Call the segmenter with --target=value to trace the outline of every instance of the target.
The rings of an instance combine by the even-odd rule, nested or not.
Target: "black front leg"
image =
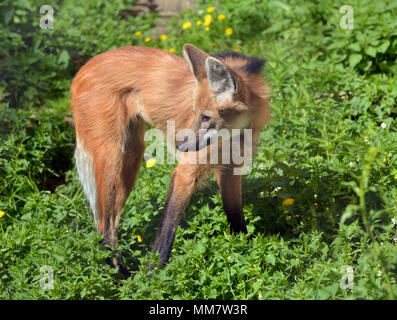
[[[186,164],[179,164],[172,174],[168,195],[164,210],[162,214],[159,230],[154,243],[153,251],[158,252],[161,261],[160,261],[159,266],[166,264],[170,256],[177,228],[181,219],[183,213],[194,191],[195,186],[198,179],[198,170],[197,166]],[[151,266],[152,269],[155,266]]]
[[[223,168],[216,171],[218,185],[222,196],[223,206],[226,213],[229,224],[232,232],[240,232],[247,233],[246,223],[245,222],[242,203],[242,176],[233,174],[233,168]]]

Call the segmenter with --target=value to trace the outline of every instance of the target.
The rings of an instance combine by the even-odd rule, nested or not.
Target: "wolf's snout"
[[[189,137],[185,136],[184,140],[180,142],[176,145],[177,150],[179,150],[181,152],[186,152],[187,150],[188,142],[188,138]]]
[[[195,152],[200,150],[215,142],[217,139],[217,131],[215,130],[209,130],[211,131],[206,131],[199,133],[199,135],[194,138],[192,137],[185,136],[184,140],[176,145],[176,148],[181,152]]]

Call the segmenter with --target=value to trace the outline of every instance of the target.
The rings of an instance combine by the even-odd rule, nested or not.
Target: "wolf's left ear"
[[[221,102],[232,98],[237,91],[237,86],[236,81],[233,76],[230,72],[228,68],[218,60],[212,57],[208,57],[205,62],[205,66],[210,88],[216,95],[217,101]]]

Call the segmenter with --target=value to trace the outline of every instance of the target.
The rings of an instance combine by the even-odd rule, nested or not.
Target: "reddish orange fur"
[[[71,93],[77,139],[93,157],[98,198],[99,216],[98,229],[113,246],[117,244],[117,228],[122,207],[132,188],[141,163],[145,145],[143,138],[145,129],[145,121],[164,131],[168,120],[175,121],[176,132],[182,129],[191,127],[195,119],[195,115],[192,111],[194,91],[196,95],[196,104],[213,111],[229,107],[215,102],[213,95],[208,88],[208,80],[204,78],[197,82],[191,72],[185,59],[158,49],[129,46],[105,52],[92,58],[80,70],[72,82]],[[241,207],[241,177],[227,177],[220,172],[227,170],[228,166],[179,164],[174,172],[167,203],[171,205],[176,214],[175,223],[167,221],[161,225],[170,224],[171,230],[175,229],[182,213],[199,181],[207,177],[210,167],[215,168],[224,201],[229,201],[231,206]],[[268,103],[269,96],[266,86],[259,75],[247,75],[238,68],[243,65],[244,61],[227,58],[221,60],[232,72],[239,89],[236,99],[249,108],[250,126],[253,130],[253,147],[257,145],[260,131],[270,118]],[[240,191],[230,189],[226,184],[234,182],[240,187]],[[227,200],[228,194],[239,199]],[[158,242],[154,248],[161,246]]]

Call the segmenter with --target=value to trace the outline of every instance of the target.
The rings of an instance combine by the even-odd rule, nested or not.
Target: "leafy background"
[[[132,15],[133,1],[75,1],[4,0],[0,5],[0,209],[5,214],[0,219],[0,299],[381,299],[395,299],[397,295],[397,228],[397,154],[396,118],[397,74],[397,4],[393,1],[350,1],[354,14],[354,30],[340,28],[342,1],[262,1],[256,0],[198,1],[195,10],[186,10],[169,21],[166,37],[160,37],[156,28],[159,18],[156,14]],[[214,179],[193,197],[178,230],[170,262],[150,278],[146,266],[165,199],[173,165],[142,166],[137,183],[124,208],[120,226],[120,248],[124,261],[135,277],[123,281],[104,261],[112,254],[98,245],[101,238],[96,232],[79,184],[73,162],[74,134],[69,107],[69,88],[72,77],[88,58],[109,49],[127,45],[142,45],[156,47],[179,54],[184,43],[192,43],[208,52],[236,51],[248,55],[256,55],[268,60],[262,76],[271,84],[273,121],[262,131],[260,144],[251,173],[244,178],[243,195],[248,235],[234,235],[230,233]],[[42,30],[39,26],[41,15],[39,9],[45,3],[54,7],[54,30]],[[54,269],[54,290],[42,290],[40,268],[47,265]],[[353,272],[354,284],[346,289],[346,265]],[[205,15],[211,15],[211,22],[204,25]]]

